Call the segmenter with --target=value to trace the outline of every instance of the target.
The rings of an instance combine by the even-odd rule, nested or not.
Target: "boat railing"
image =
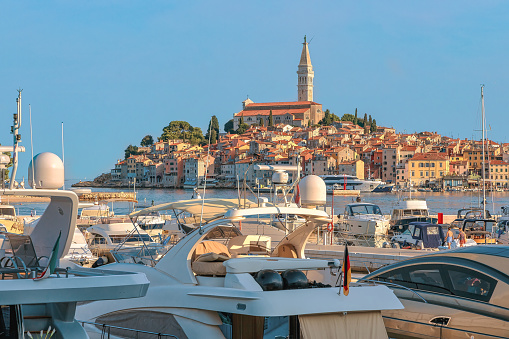
[[[501,336],[490,334],[468,330],[458,328],[449,326],[448,324],[444,324],[428,322],[428,323],[399,318],[392,317],[386,316],[381,316],[385,319],[390,320],[394,320],[400,322],[404,322],[418,325],[423,326],[428,326],[434,328],[439,327],[446,328],[450,332],[459,332],[464,333],[465,337],[473,338],[478,335],[484,338],[503,339],[507,339],[507,336]]]
[[[86,324],[93,325],[101,329],[101,339],[108,339],[112,336],[111,331],[113,329],[131,332],[133,334],[132,338],[138,338],[139,334],[143,334],[152,335],[156,338],[160,339],[167,338],[172,338],[179,339],[178,337],[172,334],[168,334],[148,331],[141,330],[123,327],[105,324],[103,323],[98,323],[87,321],[77,320],[84,328]],[[117,335],[112,335],[115,336]]]

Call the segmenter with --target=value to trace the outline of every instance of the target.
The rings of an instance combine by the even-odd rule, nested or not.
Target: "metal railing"
[[[134,329],[111,325],[92,322],[89,321],[77,320],[84,327],[85,324],[93,325],[101,329],[101,339],[110,339],[111,335],[111,329],[115,329],[133,332],[136,336],[132,338],[137,338],[138,334],[145,334],[157,336],[158,339],[169,338],[173,338],[178,339],[178,337],[174,335],[170,334],[160,333],[148,331]],[[116,336],[120,336],[115,334],[114,334]]]
[[[381,316],[385,319],[399,321],[417,325],[420,325],[430,327],[438,327],[442,330],[442,329],[450,331],[454,331],[458,332],[465,333],[466,337],[474,338],[474,335],[480,335],[487,338],[502,339],[507,339],[506,335],[505,337],[495,335],[468,330],[452,327],[446,325],[442,325],[430,323],[426,323],[417,321],[386,316]],[[442,338],[442,332],[439,337]],[[390,329],[386,327],[388,330],[390,333]]]

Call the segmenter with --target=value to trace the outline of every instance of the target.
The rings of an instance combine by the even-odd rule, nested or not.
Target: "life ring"
[[[327,230],[330,232],[334,231],[333,230],[333,224],[331,223],[330,222],[327,226]]]

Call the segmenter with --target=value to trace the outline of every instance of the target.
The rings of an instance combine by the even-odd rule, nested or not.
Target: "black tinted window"
[[[454,294],[465,297],[485,301],[489,301],[496,285],[496,280],[481,273],[468,269],[457,267],[449,267],[447,269],[447,274],[451,282]]]

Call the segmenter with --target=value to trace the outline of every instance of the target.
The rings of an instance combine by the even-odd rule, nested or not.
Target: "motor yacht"
[[[391,215],[390,223],[392,232],[401,233],[405,231],[411,222],[422,222],[437,223],[437,218],[431,217],[425,200],[415,199],[408,198],[403,200],[399,201],[396,207],[392,210]]]
[[[388,231],[390,226],[389,221],[382,213],[378,205],[369,203],[352,203],[346,205],[343,215],[339,215],[339,233],[338,235],[343,242],[347,242],[351,244],[375,247],[382,247],[383,243],[387,240]]]
[[[390,338],[448,338],[452,339],[469,338],[506,338],[509,331],[509,301],[507,297],[509,290],[509,247],[498,245],[466,247],[420,256],[384,267],[364,277],[360,281],[373,281],[389,286],[396,294],[405,306],[404,310],[393,310],[381,311]]]
[[[323,179],[327,187],[327,191],[331,191],[335,189],[357,190],[361,192],[371,192],[380,185],[384,185],[385,183],[378,179],[370,179],[366,180],[362,179],[358,179],[356,176],[348,175],[321,175],[320,177]]]
[[[146,274],[151,283],[145,298],[130,301],[99,301],[78,306],[77,315],[80,319],[121,327],[127,324],[141,330],[147,329],[174,334],[180,338],[241,338],[284,337],[298,335],[302,338],[328,338],[345,331],[352,338],[387,338],[380,316],[380,310],[400,308],[401,304],[387,287],[364,284],[352,284],[348,296],[341,292],[338,282],[341,264],[339,260],[321,260],[307,259],[304,253],[307,241],[314,230],[332,221],[324,211],[317,210],[316,206],[325,203],[325,187],[316,187],[322,180],[315,176],[303,178],[300,184],[302,207],[275,206],[271,205],[229,209],[220,217],[203,222],[183,237],[160,259],[153,262],[153,266],[128,263],[114,263],[103,266],[109,270],[141,272]],[[241,224],[247,220],[276,214],[295,215],[305,220],[304,224],[285,236],[272,251],[268,235],[242,235]],[[91,336],[98,333],[99,328],[85,325],[86,330]],[[111,331],[112,338],[122,338],[122,331]]]
[[[76,303],[97,300],[132,298],[145,296],[149,283],[146,277],[138,272],[130,272],[86,269],[63,259],[68,253],[76,226],[78,207],[78,196],[72,191],[58,190],[64,184],[64,170],[62,161],[55,155],[50,153],[41,153],[34,157],[29,168],[29,182],[32,189],[13,189],[17,170],[18,152],[23,149],[18,145],[20,138],[18,133],[21,122],[21,89],[17,100],[18,108],[11,131],[14,136],[14,147],[0,146],[0,152],[12,151],[13,157],[13,166],[10,179],[11,187],[0,189],[0,198],[23,196],[42,198],[49,198],[50,202],[30,236],[7,232],[1,232],[2,243],[0,257],[0,331],[2,338],[14,338],[43,337],[59,339],[66,338],[89,338],[82,326],[75,318]],[[0,168],[8,163],[3,161],[6,157],[0,155]]]
[[[85,232],[85,238],[89,248],[95,256],[101,256],[105,255],[122,244],[129,247],[150,246],[148,247],[160,246],[160,244],[154,242],[148,233],[133,223],[110,223],[106,224],[98,224],[88,227]]]

